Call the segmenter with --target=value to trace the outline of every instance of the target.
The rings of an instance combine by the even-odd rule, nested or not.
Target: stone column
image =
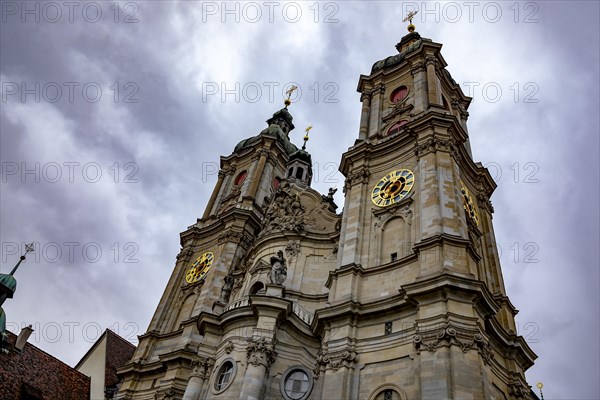
[[[379,109],[377,110],[378,114],[377,119],[377,134],[381,135],[382,133],[381,128],[382,130],[382,121],[384,106],[385,100],[384,96],[385,90],[385,84],[382,83],[379,87]]]
[[[260,156],[257,167],[253,173],[252,182],[249,191],[248,196],[255,197],[262,177],[269,152],[266,148],[260,151]]]
[[[346,348],[331,354],[327,354],[321,355],[317,361],[320,369],[326,371],[323,378],[322,399],[347,399],[356,398],[357,393],[353,393],[353,377],[355,369],[355,365],[359,359],[357,353],[351,348]]]
[[[440,90],[440,84],[438,79],[436,73],[435,69],[436,61],[434,56],[427,56],[426,59],[427,86],[428,94],[428,99],[429,105],[442,106],[442,102]]]
[[[271,365],[274,361],[277,354],[274,350],[274,342],[266,338],[261,338],[257,339],[250,339],[247,348],[247,354],[248,358],[246,371],[243,384],[240,395],[240,399],[251,400],[258,400],[262,398],[266,381],[267,372]]]
[[[428,108],[428,102],[426,75],[426,71],[425,62],[422,60],[418,60],[411,64],[411,74],[413,79],[414,87],[414,108],[413,113],[417,114],[424,111]]]
[[[210,376],[211,369],[214,364],[213,360],[206,358],[196,358],[192,363],[193,370],[187,385],[185,392],[183,396],[183,400],[198,400],[201,393],[202,388],[206,379]]]
[[[340,250],[338,254],[340,265],[344,266],[352,263],[361,264],[361,248],[363,231],[364,209],[368,206],[364,199],[368,191],[367,184],[370,178],[370,170],[365,166],[359,166],[348,174],[345,184],[344,189],[346,195],[342,231],[343,236],[340,240]]]
[[[202,218],[204,219],[209,217],[211,211],[214,205],[217,196],[221,188],[225,176],[225,172],[221,170],[218,174],[218,179],[210,198]]]
[[[371,93],[363,93],[361,96],[362,107],[360,123],[359,136],[359,140],[366,140],[368,135],[370,107],[371,103]]]

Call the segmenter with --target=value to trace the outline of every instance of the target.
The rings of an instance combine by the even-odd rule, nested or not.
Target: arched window
[[[252,295],[257,294],[259,291],[264,290],[264,285],[262,282],[258,281],[259,282],[255,282],[251,288],[249,294]]]
[[[382,230],[381,249],[380,259],[382,263],[392,262],[405,256],[404,252],[406,245],[406,225],[404,219],[397,217],[391,219],[385,223]]]
[[[408,94],[408,89],[407,87],[403,85],[395,89],[392,93],[390,97],[390,101],[393,103],[396,103],[400,101],[405,99]]]
[[[247,175],[247,170],[243,170],[245,171],[240,172],[236,178],[234,182],[234,185],[238,186],[242,184],[244,181]]]
[[[392,135],[399,132],[404,128],[401,128],[409,122],[406,120],[402,120],[398,122],[397,122],[391,126],[389,130],[387,132],[387,136]]]
[[[293,167],[290,167],[288,171],[287,176],[288,178],[292,177],[293,171]]]
[[[278,190],[279,187],[281,182],[281,178],[277,177],[273,178],[272,187],[275,191]]]
[[[448,103],[445,97],[443,96],[442,95],[443,107],[444,109],[449,110],[450,110],[449,104]]]
[[[174,325],[172,330],[176,330],[180,329],[181,323],[189,319],[191,316],[195,304],[196,296],[189,294],[182,303]]]
[[[297,167],[296,174],[296,179],[303,179],[304,169],[300,167]]]
[[[401,398],[399,394],[395,390],[391,389],[385,389],[376,395],[375,400],[400,400]]]

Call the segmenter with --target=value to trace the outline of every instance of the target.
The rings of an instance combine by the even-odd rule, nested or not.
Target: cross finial
[[[304,141],[304,143],[302,149],[305,150],[306,148],[306,144],[309,139],[309,131],[313,128],[312,126],[308,126],[305,130],[306,133],[303,139]]]
[[[538,382],[536,385],[537,388],[539,389],[540,393],[541,400],[544,400],[542,389],[544,385],[543,384],[542,382]]]
[[[25,250],[26,248],[25,255],[28,253],[33,252],[34,252],[34,244],[33,242],[29,244],[26,244],[25,246]]]
[[[22,262],[26,259],[26,255],[29,253],[34,252],[34,244],[33,242],[29,244],[26,244],[25,247],[25,252],[20,258],[18,262],[15,266],[10,273],[10,275],[14,275],[14,274]]]
[[[291,100],[290,100],[292,93],[298,89],[299,88],[295,85],[293,85],[286,91],[287,97],[288,95],[287,99],[285,99],[284,103],[286,107],[286,108],[291,104]]]
[[[409,22],[409,26],[407,27],[408,31],[412,33],[415,29],[415,27],[412,23],[412,20],[414,17],[418,12],[419,11],[410,11],[407,16],[403,19],[403,22]]]

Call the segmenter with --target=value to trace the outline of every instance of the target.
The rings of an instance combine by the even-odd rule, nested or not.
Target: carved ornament
[[[356,169],[349,173],[348,177],[346,179],[344,187],[344,193],[353,186],[357,184],[367,184],[371,175],[370,170],[365,166]]]
[[[290,184],[286,182],[281,184],[265,214],[262,230],[260,236],[264,235],[271,232],[286,231],[293,231],[297,233],[303,232],[305,228],[305,209],[300,201],[300,197],[298,193],[293,193]]]
[[[494,356],[490,345],[479,331],[471,329],[455,327],[448,325],[446,327],[420,332],[413,337],[413,343],[419,352],[423,349],[427,350],[432,353],[441,347],[454,346],[458,346],[464,353],[474,348],[478,350],[487,365]]]
[[[200,377],[205,379],[209,378],[212,368],[214,365],[214,360],[210,358],[198,356],[193,359],[191,363],[192,371],[192,376]]]
[[[264,366],[267,370],[275,360],[277,353],[274,349],[275,343],[264,338],[260,338],[255,340],[252,339],[248,340],[248,344],[246,348],[247,352],[248,364],[256,366]]]

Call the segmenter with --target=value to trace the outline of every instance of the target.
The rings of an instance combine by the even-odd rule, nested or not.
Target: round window
[[[290,368],[283,374],[283,378],[281,382],[281,388],[282,394],[286,400],[303,400],[308,397],[312,389],[313,383],[313,379],[303,367],[296,366]]]
[[[230,361],[225,361],[221,366],[218,371],[214,384],[214,389],[218,392],[224,391],[227,387],[228,388],[232,381],[235,373],[235,369],[234,364]]]

